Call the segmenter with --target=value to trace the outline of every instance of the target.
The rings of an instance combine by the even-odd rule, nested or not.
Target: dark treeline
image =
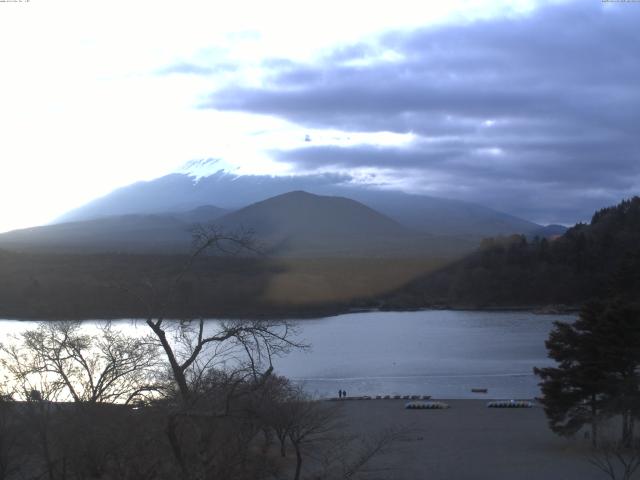
[[[445,260],[435,259],[341,258],[314,258],[286,259],[261,256],[202,256],[177,286],[177,294],[166,307],[168,315],[173,318],[198,317],[298,317],[329,314],[374,303],[376,296],[396,288],[410,279],[441,266]],[[38,319],[143,318],[149,313],[145,302],[139,302],[140,296],[146,296],[151,288],[161,293],[190,260],[188,255],[130,254],[53,254],[0,251],[0,318]]]
[[[188,262],[187,255],[134,255],[130,254],[66,255],[18,253],[0,251],[0,315],[6,318],[45,319],[69,319],[145,317],[149,314],[148,302],[140,302],[141,295],[148,299],[150,292],[164,292]],[[285,268],[276,261],[256,258],[202,257],[180,281],[172,301],[165,306],[167,315],[174,318],[196,317],[200,315],[232,314],[241,315],[259,311],[277,312],[277,306],[268,306],[261,300],[270,279]]]
[[[470,307],[517,306],[536,306],[557,304],[578,305],[589,299],[610,296],[634,298],[640,290],[640,197],[635,197],[616,206],[603,209],[595,213],[590,224],[578,224],[556,239],[535,238],[530,240],[520,235],[485,239],[478,250],[464,259],[437,272],[414,281],[385,299],[385,307],[421,307],[440,304],[445,305]]]

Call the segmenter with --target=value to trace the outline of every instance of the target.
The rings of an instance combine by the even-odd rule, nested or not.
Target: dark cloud
[[[640,28],[640,9],[628,4],[577,1],[542,7],[529,15],[385,34],[376,43],[345,46],[330,53],[315,65],[280,61],[270,64],[268,79],[262,88],[229,87],[212,95],[207,107],[273,115],[313,128],[330,128],[352,131],[414,133],[418,140],[403,148],[350,147],[309,147],[291,151],[273,152],[274,156],[306,170],[331,167],[344,170],[359,167],[379,167],[401,177],[422,178],[425,190],[448,196],[478,201],[514,213],[527,213],[529,219],[570,222],[588,217],[591,210],[637,192],[640,187]]]

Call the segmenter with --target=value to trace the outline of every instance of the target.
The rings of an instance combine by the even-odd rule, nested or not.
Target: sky
[[[619,3],[596,0],[467,0],[386,2],[327,0],[320,2],[289,0],[216,2],[204,1],[157,1],[27,0],[0,2],[0,166],[0,231],[46,223],[67,211],[125,185],[179,171],[187,162],[216,157],[236,173],[283,175],[345,173],[357,183],[476,202],[541,223],[571,223],[588,219],[594,210],[640,193],[640,3]]]

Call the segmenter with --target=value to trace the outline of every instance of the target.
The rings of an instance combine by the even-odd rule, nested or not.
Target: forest
[[[537,238],[529,239],[521,235],[484,239],[476,251],[463,259],[411,282],[386,297],[381,304],[386,308],[418,308],[432,306],[444,306],[468,308],[519,307],[525,308],[551,306],[577,307],[587,300],[613,296],[636,301],[640,287],[640,197],[633,197],[617,205],[599,210],[593,216],[589,224],[580,223],[571,228],[563,235],[555,239]]]

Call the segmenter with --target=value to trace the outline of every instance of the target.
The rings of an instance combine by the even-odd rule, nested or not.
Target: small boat
[[[471,391],[473,393],[487,393],[488,391],[488,389],[486,388],[472,388]]]

